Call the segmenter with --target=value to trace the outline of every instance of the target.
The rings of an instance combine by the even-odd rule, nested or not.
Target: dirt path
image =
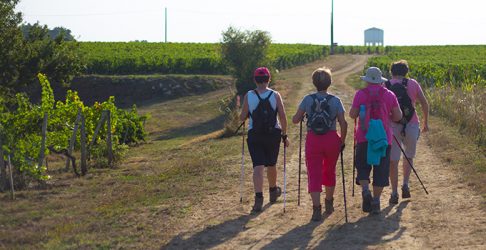
[[[427,136],[423,134],[418,146],[419,153],[416,162],[416,167],[430,194],[425,194],[413,175],[411,179],[412,199],[404,201],[395,206],[387,206],[390,189],[386,188],[382,198],[382,214],[377,216],[369,216],[361,211],[360,189],[356,186],[356,196],[351,198],[352,182],[352,146],[348,146],[345,153],[346,188],[349,223],[345,224],[344,217],[342,186],[339,164],[335,200],[335,212],[320,223],[310,222],[311,202],[307,192],[307,178],[304,164],[302,168],[301,205],[297,207],[298,159],[298,126],[291,126],[290,132],[293,145],[288,149],[287,168],[287,195],[286,212],[283,213],[283,200],[272,206],[266,205],[263,212],[257,215],[249,215],[253,199],[250,163],[247,159],[245,197],[243,204],[238,203],[239,183],[219,193],[212,195],[184,222],[186,231],[175,236],[165,247],[171,249],[205,249],[209,248],[224,249],[400,249],[426,249],[433,248],[456,249],[486,249],[486,215],[480,208],[481,198],[465,185],[457,182],[457,173],[447,168],[447,164],[436,157],[427,142]],[[314,89],[310,81],[310,73],[317,67],[323,65],[330,66],[333,70],[333,85],[330,92],[341,98],[348,111],[355,91],[344,82],[350,73],[361,72],[366,61],[366,56],[336,56],[324,61],[296,68],[280,73],[286,81],[303,83],[296,102],[287,105],[295,107],[303,96]],[[349,127],[347,145],[352,145],[353,123],[348,119]],[[282,164],[279,164],[279,183],[283,186]]]

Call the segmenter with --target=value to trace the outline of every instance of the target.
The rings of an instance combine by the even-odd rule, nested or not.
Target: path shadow
[[[307,249],[308,244],[313,239],[312,234],[314,230],[326,220],[330,216],[324,213],[322,221],[316,222],[309,220],[309,223],[295,228],[278,238],[274,240],[270,243],[262,248],[266,250],[273,249]]]
[[[212,226],[208,226],[203,230],[189,237],[184,237],[192,232],[185,233],[181,233],[176,236],[168,243],[160,249],[207,249],[215,247],[235,237],[240,233],[248,229],[245,225],[252,219],[257,217],[262,213],[251,213],[246,215],[242,215],[234,219],[226,221],[220,224]],[[271,205],[267,203],[263,208],[263,212]]]
[[[191,125],[191,126],[176,128],[161,132],[163,133],[154,139],[156,140],[166,140],[178,137],[185,136],[198,136],[203,135],[219,130],[223,128],[225,119],[224,115],[219,116],[204,122]]]
[[[402,201],[398,206],[393,214],[389,215],[393,208],[393,206],[389,206],[382,210],[381,215],[369,215],[364,217],[353,223],[344,224],[340,227],[333,228],[328,231],[324,239],[318,245],[317,249],[369,249],[367,247],[397,240],[402,236],[406,229],[406,227],[400,226],[400,223],[403,209],[405,209],[410,201]],[[382,238],[391,234],[394,236],[384,239]]]

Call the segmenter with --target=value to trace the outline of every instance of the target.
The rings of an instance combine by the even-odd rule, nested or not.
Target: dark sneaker
[[[258,212],[262,211],[263,204],[264,198],[262,197],[255,197],[255,201],[254,205],[252,209],[252,212]]]
[[[324,199],[325,203],[325,213],[327,214],[331,214],[334,210],[333,203],[333,199],[331,200]]]
[[[320,205],[316,207],[314,205],[313,208],[313,212],[311,220],[314,221],[320,221],[322,220],[322,216],[321,212],[322,210],[322,206]]]
[[[362,204],[362,208],[363,212],[371,212],[371,206],[372,196],[370,191],[369,190],[367,191],[363,191],[362,194],[363,201]]]
[[[380,212],[380,201],[374,201],[374,199],[371,203],[371,213],[375,215],[379,214]]]
[[[397,194],[393,194],[392,192],[390,199],[389,198],[389,203],[390,205],[394,205],[398,204],[399,199],[398,192]]]
[[[270,191],[269,194],[270,198],[270,202],[272,203],[276,202],[278,197],[280,197],[282,192],[280,187],[276,187],[276,188],[274,191]]]
[[[402,186],[402,198],[411,198],[410,190],[408,186]]]

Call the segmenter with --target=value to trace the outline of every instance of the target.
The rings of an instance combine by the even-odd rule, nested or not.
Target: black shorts
[[[389,176],[390,156],[390,152],[391,146],[388,146],[386,152],[386,157],[381,158],[379,166],[372,166],[367,164],[367,152],[368,142],[365,142],[356,144],[356,162],[357,174],[356,183],[359,184],[359,180],[366,180],[370,181],[370,173],[373,168],[373,186],[384,187],[389,185]]]
[[[252,159],[253,167],[264,165],[265,167],[270,166],[275,166],[277,162],[281,140],[281,129],[275,129],[272,133],[268,134],[255,134],[251,128],[248,132],[248,136],[247,140],[248,150]]]

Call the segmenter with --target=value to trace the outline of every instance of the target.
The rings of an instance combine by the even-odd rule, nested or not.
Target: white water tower
[[[381,29],[373,27],[374,28],[370,28],[364,31],[364,45],[367,46],[383,46],[384,44],[384,31]]]

